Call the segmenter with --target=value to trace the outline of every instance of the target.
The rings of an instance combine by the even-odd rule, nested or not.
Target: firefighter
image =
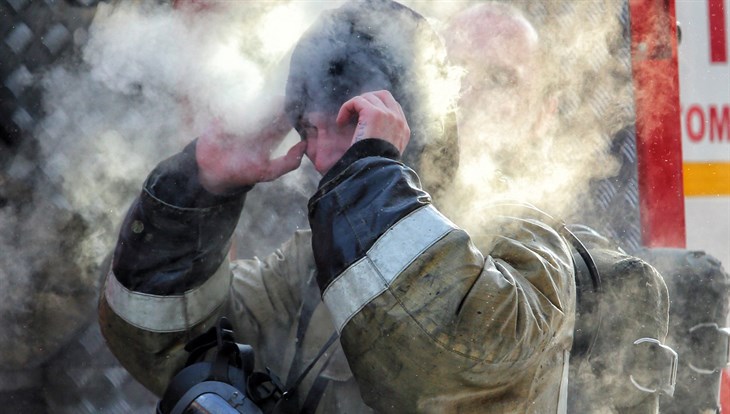
[[[294,405],[312,412],[557,412],[565,400],[567,357],[572,341],[575,294],[573,260],[560,223],[530,205],[496,205],[484,222],[496,236],[479,251],[466,233],[436,210],[413,167],[418,169],[427,188],[445,192],[449,180],[428,175],[455,166],[456,132],[448,113],[437,116],[429,113],[440,101],[427,97],[429,74],[440,73],[439,53],[416,53],[440,46],[425,20],[413,11],[391,1],[351,2],[323,15],[298,43],[292,55],[286,106],[287,115],[243,138],[212,130],[152,171],[124,221],[100,304],[100,323],[112,351],[135,377],[159,394],[186,359],[181,345],[214,324],[220,315],[228,315],[242,341],[254,346],[257,367],[278,373],[287,389],[294,387]],[[324,177],[309,203],[311,231],[300,231],[268,258],[228,262],[225,255],[248,190],[257,183],[275,179],[296,168],[305,154]],[[285,134],[289,120],[304,138],[280,158],[270,159],[270,151]]]
[[[663,279],[642,271],[616,244],[582,226],[577,233],[582,237],[601,270],[602,289],[599,293],[579,287],[576,339],[571,353],[569,412],[582,412],[604,410],[642,412],[697,412],[719,409],[718,398],[720,371],[727,362],[727,335],[721,328],[727,319],[729,284],[728,275],[711,255],[680,249],[627,249],[660,269]],[[485,2],[467,8],[452,16],[444,34],[450,57],[466,69],[460,103],[460,134],[462,142],[473,142],[469,147],[491,144],[485,137],[489,131],[509,131],[507,142],[524,152],[518,155],[523,161],[509,159],[511,165],[524,165],[527,159],[537,171],[555,168],[553,157],[540,158],[528,151],[547,139],[546,133],[557,130],[551,123],[559,122],[555,98],[546,92],[540,81],[552,71],[540,58],[541,48],[551,49],[552,45],[545,45],[538,32],[520,10],[506,3]],[[651,341],[653,364],[637,364],[637,357],[650,342],[633,343],[644,337],[664,341],[680,354],[677,362],[667,349]],[[618,178],[612,177],[621,186],[627,186],[629,168],[623,165]],[[490,130],[485,130],[482,125],[485,114],[492,122]],[[635,381],[642,376],[655,386],[642,386]],[[583,200],[582,210],[591,210],[592,200]],[[516,173],[500,165],[508,180]],[[668,298],[672,298],[671,314],[667,312]],[[582,217],[592,224],[600,224],[596,219]],[[460,216],[471,215],[472,211],[462,209]],[[584,336],[590,328],[598,331]],[[612,233],[622,234],[616,227]]]

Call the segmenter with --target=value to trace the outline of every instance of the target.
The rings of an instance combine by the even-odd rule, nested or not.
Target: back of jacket
[[[443,216],[431,203],[412,170],[395,160],[387,148],[366,139],[324,178],[310,204],[311,242],[307,232],[301,232],[268,258],[234,262],[231,266],[226,259],[230,238],[244,202],[245,193],[223,196],[207,195],[196,181],[193,148],[161,164],[148,178],[144,190],[125,220],[100,305],[100,324],[110,347],[132,375],[159,394],[187,357],[181,346],[225,315],[234,322],[240,340],[254,345],[259,370],[269,367],[291,385],[335,330],[340,336],[339,343],[328,349],[301,383],[298,394],[300,408],[318,387],[319,412],[368,412],[362,401],[377,412],[518,412],[553,413],[565,402],[568,354],[572,339],[576,295],[570,249],[547,215],[527,206],[503,206],[488,220],[491,239],[480,252],[468,234]]]

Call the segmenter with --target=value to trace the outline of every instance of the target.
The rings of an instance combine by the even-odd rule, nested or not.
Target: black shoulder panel
[[[382,156],[365,156],[348,165],[334,177],[326,176],[318,191],[309,203],[309,217],[312,230],[312,240],[314,255],[318,271],[318,282],[321,292],[344,270],[363,256],[378,238],[397,222],[414,210],[431,202],[429,195],[421,189],[418,177],[410,168],[393,159]],[[358,152],[357,143],[350,151]]]
[[[145,187],[128,212],[122,225],[114,256],[113,270],[120,283],[129,289],[139,292],[161,295],[180,294],[201,284],[219,267],[226,255],[231,236],[241,212],[248,187],[234,194],[219,196],[208,193],[198,182],[193,143],[182,152],[160,163],[148,178]]]

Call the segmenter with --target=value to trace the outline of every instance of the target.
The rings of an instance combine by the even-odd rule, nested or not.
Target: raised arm
[[[141,193],[130,209],[122,225],[110,272],[100,302],[100,323],[110,348],[130,372],[151,390],[160,393],[166,386],[169,379],[181,366],[186,356],[181,347],[195,335],[210,326],[225,309],[230,298],[231,272],[226,258],[232,236],[244,203],[246,193],[256,182],[274,179],[298,167],[305,144],[299,143],[283,158],[271,160],[271,151],[283,138],[287,131],[282,125],[274,123],[254,136],[240,137],[224,134],[214,128],[186,147],[184,151],[160,163],[148,177]],[[275,268],[277,263],[259,262],[259,268]],[[254,276],[264,280],[263,271]]]
[[[537,393],[529,384],[560,387],[565,352],[570,349],[575,295],[571,257],[567,246],[546,215],[528,207],[520,207],[486,221],[495,237],[483,254],[472,243],[468,234],[453,224],[432,205],[429,195],[421,189],[416,173],[398,161],[401,148],[383,139],[357,140],[322,180],[317,194],[310,200],[310,221],[320,290],[341,335],[341,341],[366,403],[383,413],[476,408],[480,402],[511,399],[527,401]],[[510,387],[515,396],[499,396],[500,391],[521,381],[525,387]],[[382,138],[366,134],[364,138]]]

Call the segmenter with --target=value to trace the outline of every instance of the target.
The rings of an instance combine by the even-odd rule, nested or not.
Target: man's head
[[[455,164],[454,151],[448,151],[449,147],[456,149],[456,125],[445,125],[444,112],[433,111],[427,77],[430,68],[436,72],[442,68],[445,55],[436,35],[422,16],[401,4],[387,0],[369,0],[347,3],[341,7],[324,13],[300,39],[292,54],[286,92],[286,110],[292,124],[308,142],[307,154],[321,173],[327,171],[348,147],[356,119],[347,127],[337,127],[334,121],[341,105],[349,99],[365,92],[387,89],[401,105],[412,132],[411,142],[403,155],[404,162],[418,170],[426,147],[439,148],[438,153],[452,153],[444,168],[452,168]]]
[[[518,109],[515,102],[516,95],[523,98],[532,84],[538,50],[538,34],[532,25],[512,6],[502,3],[481,3],[457,13],[450,21],[445,36],[448,53],[453,62],[464,67],[467,71],[464,80],[464,89],[462,99],[463,105],[478,105],[482,103],[488,103],[490,107],[500,106],[501,115],[513,118]],[[511,89],[516,93],[505,94],[506,101],[484,100],[493,94],[503,92]]]
[[[510,144],[530,142],[535,139],[534,135],[541,134],[545,119],[545,112],[550,110],[550,99],[545,99],[540,82],[539,61],[540,46],[538,32],[517,8],[505,3],[488,2],[475,5],[459,12],[450,19],[444,34],[450,59],[465,70],[459,102],[459,124],[464,148],[471,148],[494,144],[508,134]],[[503,148],[492,148],[493,153]]]

